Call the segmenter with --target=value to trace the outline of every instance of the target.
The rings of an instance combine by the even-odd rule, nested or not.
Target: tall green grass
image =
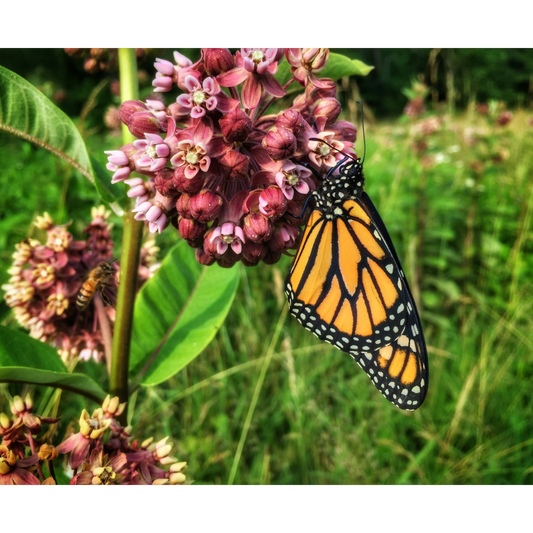
[[[525,114],[519,112],[505,128],[491,125],[471,111],[460,117],[445,117],[440,131],[428,138],[427,155],[436,156],[437,163],[425,168],[413,150],[409,123],[373,124],[367,128],[368,151],[366,165],[367,190],[382,213],[419,304],[430,358],[430,388],[425,404],[415,413],[402,412],[387,403],[349,356],[319,341],[284,312],[286,305],[282,289],[290,257],[271,267],[241,268],[242,282],[230,316],[209,350],[166,386],[143,394],[138,423],[145,433],[162,432],[158,422],[164,417],[197,483],[351,484],[355,483],[508,484],[530,483],[533,466],[533,415],[531,395],[533,366],[531,259],[531,152],[533,135]],[[485,127],[486,139],[473,147],[465,142],[465,128]],[[499,148],[508,150],[508,158],[500,162],[492,160]],[[482,173],[470,167],[476,160],[485,164]]]
[[[403,412],[388,403],[349,356],[316,339],[287,313],[282,284],[292,258],[284,257],[276,266],[240,267],[241,284],[229,317],[206,352],[162,387],[141,390],[136,398],[132,421],[135,435],[162,437],[171,434],[179,459],[189,461],[189,475],[198,483],[289,484],[529,484],[533,479],[533,319],[532,164],[533,132],[525,112],[518,111],[508,126],[493,126],[471,109],[459,117],[443,116],[441,129],[427,138],[427,155],[435,160],[428,165],[415,153],[409,121],[367,124],[366,189],[382,215],[393,240],[419,307],[429,352],[430,378],[428,398],[416,412]],[[45,204],[56,205],[64,173],[41,175],[55,187],[51,199],[31,192],[9,193],[27,203],[23,211],[17,210],[17,202],[5,207],[12,216],[42,211]],[[72,206],[93,201],[89,191],[72,179],[66,193],[65,215],[76,213]],[[14,243],[23,236],[25,220],[10,229],[1,258],[5,267]],[[470,127],[486,128],[485,138],[473,147],[465,141],[465,131]],[[163,247],[172,240],[167,234],[163,239]]]

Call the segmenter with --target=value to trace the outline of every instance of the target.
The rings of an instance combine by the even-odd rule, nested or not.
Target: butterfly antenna
[[[362,163],[363,164],[365,160],[366,154],[366,139],[364,125],[364,120],[363,103],[357,99],[356,103],[360,104],[361,110],[361,120],[363,133],[364,151]]]

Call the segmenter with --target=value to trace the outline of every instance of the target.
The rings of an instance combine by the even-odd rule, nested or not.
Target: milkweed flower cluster
[[[89,272],[98,265],[113,258],[113,248],[108,221],[110,213],[102,207],[92,209],[92,219],[83,232],[88,236],[85,240],[74,240],[66,225],[56,225],[48,213],[38,217],[34,224],[36,228],[47,233],[44,242],[30,237],[16,245],[12,266],[8,271],[11,276],[8,283],[2,286],[6,303],[13,309],[15,318],[21,326],[29,330],[30,336],[56,347],[65,362],[74,358],[102,360],[104,352],[99,324],[92,302],[83,312],[76,307],[77,295]],[[146,249],[140,275],[141,280],[150,278],[149,262],[156,250]],[[114,275],[109,281],[105,296],[114,301],[117,283]],[[110,323],[114,322],[114,308],[106,307],[105,312]]]
[[[342,107],[336,97],[336,84],[330,79],[317,77],[328,61],[329,49],[242,48],[233,55],[228,49],[202,49],[200,60],[193,62],[178,52],[174,53],[174,63],[159,58],[154,65],[157,72],[153,83],[156,93],[165,93],[177,87],[180,93],[168,107],[159,99],[123,102],[119,117],[138,140],[117,150],[108,151],[108,169],[113,172],[112,183],[125,182],[129,187],[128,196],[135,199],[134,218],[145,222],[151,233],[160,232],[171,224],[196,252],[196,258],[201,264],[231,267],[238,261],[250,266],[263,262],[270,264],[277,262],[282,254],[297,247],[301,234],[299,218],[305,201],[317,184],[307,164],[323,174],[344,156],[336,150],[352,151],[357,132],[354,125],[346,121],[337,121]],[[283,87],[275,77],[281,61],[288,61],[292,77]],[[303,89],[288,106],[281,101],[291,83],[299,83]],[[265,114],[272,104],[282,109],[275,114]],[[131,176],[133,170],[144,177]],[[312,139],[322,139],[330,145]]]
[[[16,395],[11,403],[12,417],[0,412],[0,485],[23,485],[56,484],[54,461],[63,455],[68,456],[68,465],[73,471],[71,485],[149,485],[181,485],[188,482],[185,473],[187,464],[170,455],[172,447],[167,437],[155,443],[153,437],[140,442],[131,436],[132,428],[122,426],[116,418],[123,413],[126,403],[120,404],[118,397],[112,398],[108,395],[101,406],[90,415],[85,409],[81,413],[78,432],[67,435],[57,447],[38,436],[44,424],[56,424],[60,419],[40,417],[32,413],[33,401],[29,395],[24,400]],[[45,462],[51,477],[45,478],[42,471]]]

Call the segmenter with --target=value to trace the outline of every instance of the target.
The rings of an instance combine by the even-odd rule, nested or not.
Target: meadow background
[[[529,484],[533,479],[533,338],[532,236],[533,50],[335,49],[376,67],[366,78],[343,79],[339,85],[345,119],[361,124],[355,99],[364,101],[367,148],[365,165],[366,187],[388,228],[418,304],[428,347],[430,371],[429,396],[416,412],[403,412],[387,403],[349,356],[319,341],[287,314],[282,286],[292,258],[284,257],[277,265],[247,268],[238,263],[241,279],[238,292],[225,324],[206,351],[164,385],[140,390],[132,399],[134,434],[159,439],[170,434],[176,455],[189,463],[188,477],[200,484]],[[57,224],[73,221],[70,231],[79,236],[98,198],[91,184],[61,160],[22,140],[0,133],[0,284],[6,283],[15,243],[28,236],[34,216],[48,210]],[[75,120],[92,154],[105,164],[104,150],[117,149],[123,144],[112,127],[112,106],[119,106],[114,73],[87,74],[81,63],[60,50],[1,49],[0,64],[28,79]],[[63,392],[61,433],[67,430],[68,420],[77,418],[88,400]],[[142,99],[150,95],[154,57],[171,58],[172,51],[152,50],[141,65]],[[179,238],[168,229],[157,239],[161,259]],[[417,116],[404,112],[408,102],[423,92],[425,105]],[[86,362],[82,368],[103,384],[106,378],[102,367]],[[17,327],[6,304],[1,301],[0,320],[4,325]],[[115,242],[120,243],[121,219],[113,216]],[[0,411],[8,412],[7,396],[0,391]],[[21,386],[9,385],[10,394],[21,393]],[[194,59],[199,51],[179,50]],[[362,135],[356,144],[362,156]]]

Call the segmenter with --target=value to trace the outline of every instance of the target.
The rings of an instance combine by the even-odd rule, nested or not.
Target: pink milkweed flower
[[[307,86],[310,81],[315,87],[328,89],[335,85],[333,81],[329,79],[319,79],[315,74],[324,68],[329,57],[329,49],[325,48],[286,48],[285,53],[287,60],[291,66],[291,71],[294,77],[302,86]]]
[[[308,156],[312,163],[319,167],[323,164],[329,167],[332,167],[336,165],[338,160],[342,159],[343,155],[341,152],[344,148],[345,144],[334,139],[335,133],[333,132],[321,132],[316,134],[316,138],[319,138],[327,142],[331,147],[326,144],[319,141],[308,141],[309,152]]]
[[[184,89],[183,83],[186,76],[191,75],[198,79],[201,77],[201,72],[194,69],[201,63],[201,59],[193,64],[192,61],[180,53],[176,51],[174,53],[175,65],[169,61],[162,59],[157,59],[153,66],[157,69],[156,77],[151,84],[155,87],[154,92],[166,92],[170,91],[175,83],[182,89]]]
[[[275,181],[280,188],[284,195],[289,200],[293,200],[295,190],[296,191],[302,194],[307,194],[310,190],[314,189],[314,184],[312,180],[310,171],[289,161],[284,162],[280,171],[276,174]]]
[[[145,140],[137,140],[133,142],[134,147],[141,152],[144,152],[137,161],[137,165],[140,167],[150,167],[150,171],[154,172],[162,168],[166,165],[167,159],[170,153],[169,147],[159,135],[155,134],[145,133]]]
[[[37,454],[30,457],[21,459],[16,455],[14,451],[4,444],[0,444],[0,485],[40,485],[39,479],[24,468],[37,464],[36,463],[40,460]]]
[[[189,114],[193,118],[200,118],[205,115],[207,111],[213,111],[217,108],[220,112],[225,113],[233,109],[238,105],[238,101],[230,98],[222,92],[219,84],[214,78],[210,77],[205,78],[202,83],[193,76],[189,75],[184,79],[184,84],[188,94],[179,95],[175,101],[182,107],[174,110],[177,115]]]
[[[156,77],[152,83],[155,88],[153,92],[168,92],[172,87],[174,83],[174,79],[173,78],[176,73],[176,67],[169,61],[160,58],[156,58],[156,62],[154,64],[155,69],[157,70]],[[192,61],[175,51],[174,55],[177,60],[178,68],[184,68],[192,66]],[[176,58],[176,53],[179,56]]]
[[[190,179],[194,178],[200,171],[205,172],[209,170],[211,163],[211,157],[217,158],[220,157],[228,151],[230,146],[221,137],[213,138],[214,129],[213,124],[210,118],[206,117],[197,123],[195,127],[180,131],[177,135],[177,153],[171,158],[170,162],[173,167],[177,168],[185,165],[185,170],[184,174],[185,178]]]
[[[167,213],[170,207],[171,200],[163,196],[157,192],[153,200],[140,203],[131,211],[136,213],[134,219],[142,221],[147,221],[150,233],[155,233],[156,231],[160,234],[166,225],[167,221]]]
[[[110,427],[112,420],[104,417],[103,409],[99,408],[94,411],[92,417],[84,408],[79,420],[80,430],[77,434],[72,434],[56,447],[57,452],[63,454],[70,453],[69,463],[72,469],[80,467],[90,453],[103,439],[103,435]]]
[[[219,75],[217,79],[220,84],[225,87],[234,87],[243,82],[242,93],[242,101],[244,106],[250,110],[258,106],[261,96],[262,88],[271,95],[279,98],[286,94],[284,89],[274,76],[277,72],[279,55],[277,48],[241,48],[241,52],[237,51],[235,55],[235,60],[236,68]]]
[[[217,254],[222,255],[225,253],[229,245],[236,254],[240,254],[242,250],[242,245],[245,241],[245,237],[242,228],[231,222],[227,222],[215,229],[211,235],[210,242],[216,242],[217,246]]]
[[[125,181],[125,183],[130,186],[130,190],[127,192],[127,196],[131,198],[137,198],[137,203],[143,203],[149,199],[149,195],[146,186],[146,182],[141,178],[133,178]]]
[[[245,241],[245,236],[242,228],[240,225],[243,214],[243,203],[248,194],[248,190],[241,190],[233,196],[230,202],[225,201],[219,215],[219,220],[222,224],[215,228],[210,235],[209,239],[209,243],[213,245],[216,244],[216,253],[221,256],[227,252],[229,246],[236,255],[240,255],[242,251],[242,246]],[[205,250],[208,254],[210,250]]]
[[[127,179],[131,173],[130,162],[128,157],[123,151],[119,150],[113,150],[109,151],[106,151],[103,153],[108,154],[108,163],[106,164],[106,168],[114,173],[112,177],[111,183],[114,184],[123,181]]]

